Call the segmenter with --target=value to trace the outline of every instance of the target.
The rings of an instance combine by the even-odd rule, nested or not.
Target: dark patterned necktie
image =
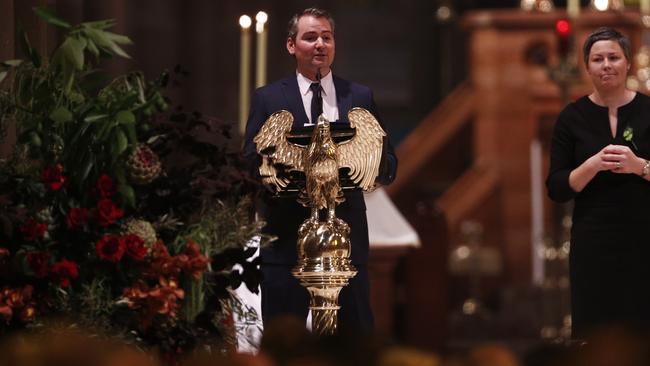
[[[311,123],[316,125],[318,118],[322,113],[322,103],[321,88],[320,83],[312,83],[310,86],[310,90],[312,91],[311,110]]]

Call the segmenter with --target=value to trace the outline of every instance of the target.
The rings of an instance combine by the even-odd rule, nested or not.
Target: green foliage
[[[627,126],[623,132],[623,136],[624,140],[632,144],[634,150],[638,150],[638,148],[635,143],[634,140],[634,133],[633,129],[634,128]]]
[[[110,20],[87,22],[72,26],[44,8],[36,8],[35,12],[48,23],[64,28],[68,31],[59,47],[54,50],[50,62],[44,61],[22,31],[19,39],[29,61],[11,60],[0,63],[0,80],[5,79],[0,94],[1,130],[11,122],[15,123],[18,129],[18,142],[27,146],[31,157],[43,161],[61,160],[69,169],[72,186],[82,192],[104,171],[124,171],[124,156],[130,152],[137,140],[138,131],[152,114],[163,110],[166,106],[159,101],[163,99],[160,80],[147,84],[142,74],[136,72],[121,76],[102,88],[97,89],[98,81],[105,78],[94,67],[101,57],[129,57],[120,46],[131,44],[130,38],[107,31],[115,24]],[[135,206],[133,190],[122,174],[119,183],[123,201]],[[63,150],[63,157],[56,156]]]
[[[214,206],[207,209],[207,212],[203,213],[199,221],[189,227],[185,234],[179,236],[176,244],[177,248],[185,244],[188,238],[201,245],[206,255],[211,256],[222,252],[228,249],[241,247],[241,243],[245,243],[254,237],[259,235],[265,222],[259,221],[251,220],[250,215],[250,210],[251,204],[250,197],[245,197],[237,201],[231,200],[217,201]],[[262,246],[267,244],[273,239],[265,235],[261,235]],[[233,230],[233,228],[238,228],[238,230]]]

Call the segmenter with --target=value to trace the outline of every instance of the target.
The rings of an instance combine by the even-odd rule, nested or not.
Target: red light
[[[569,36],[571,32],[571,26],[568,20],[564,19],[559,19],[561,20],[556,21],[555,27],[556,31],[560,36],[565,37]]]

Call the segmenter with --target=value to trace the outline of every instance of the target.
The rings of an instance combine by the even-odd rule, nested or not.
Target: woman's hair
[[[628,38],[613,28],[607,27],[601,27],[592,32],[586,39],[583,45],[583,57],[586,66],[588,63],[590,51],[594,43],[604,40],[612,40],[618,43],[623,51],[625,57],[628,61],[631,61],[631,42]]]
[[[328,11],[322,9],[316,8],[307,8],[299,13],[295,14],[290,20],[288,24],[288,37],[295,41],[297,36],[298,28],[298,23],[301,17],[306,16],[312,16],[316,18],[326,18],[330,24],[332,32],[333,34],[335,26],[334,20]]]

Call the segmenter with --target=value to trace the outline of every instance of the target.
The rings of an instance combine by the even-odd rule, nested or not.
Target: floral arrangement
[[[162,94],[170,80],[184,73],[180,68],[148,83],[141,73],[133,72],[111,79],[94,67],[104,58],[128,56],[122,47],[131,43],[127,37],[109,32],[113,21],[94,21],[72,26],[41,7],[34,11],[47,22],[66,30],[67,34],[48,60],[38,55],[22,32],[20,37],[26,60],[12,60],[0,63],[0,144],[12,127],[18,137],[12,154],[0,161],[0,335],[16,329],[37,328],[50,319],[62,317],[108,334],[121,336],[144,346],[154,346],[170,358],[204,344],[220,343],[229,336],[221,309],[235,288],[243,283],[256,293],[260,278],[257,262],[249,260],[256,249],[247,247],[248,240],[259,235],[263,224],[252,220],[249,193],[254,190],[254,181],[248,178],[238,153],[229,148],[229,126],[218,120],[183,111],[182,107],[169,111],[170,101]],[[236,263],[241,270],[231,270]]]

